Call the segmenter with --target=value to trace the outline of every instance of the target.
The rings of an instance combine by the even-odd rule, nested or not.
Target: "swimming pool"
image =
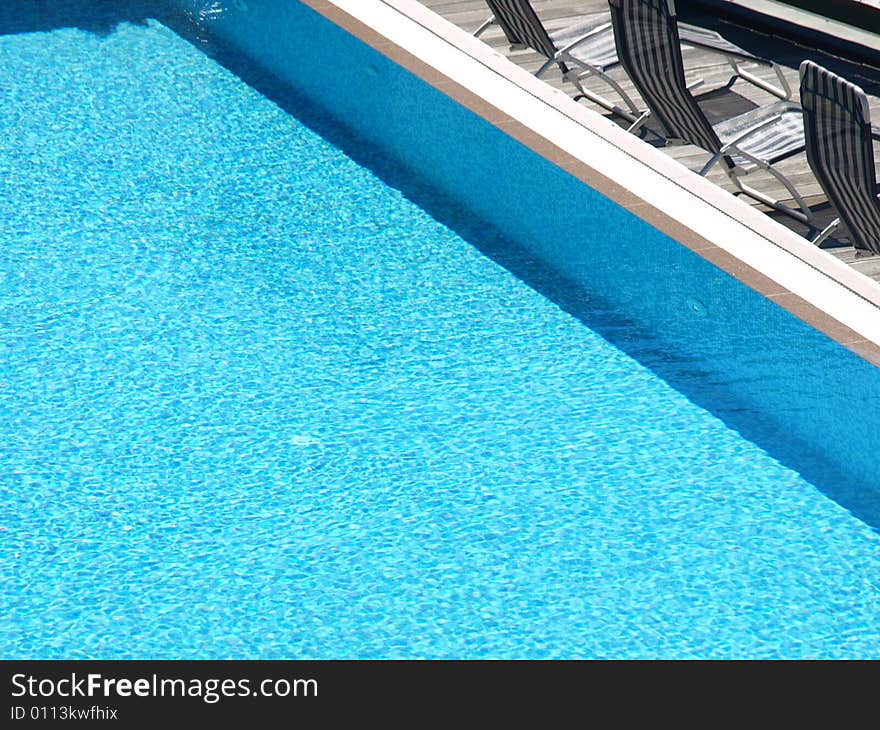
[[[547,164],[535,186],[563,186],[591,212],[538,221],[515,209],[537,161],[509,141],[509,174],[468,192],[472,205],[438,191],[440,179],[479,174],[480,140],[496,153],[505,138],[302,7],[247,0],[248,23],[231,3],[197,3],[193,27],[182,16],[119,2],[112,17],[99,17],[75,1],[0,36],[0,81],[10,110],[2,116],[3,218],[0,386],[2,593],[0,644],[4,658],[743,657],[870,657],[880,647],[880,543],[867,460],[846,471],[797,429],[798,417],[845,431],[844,408],[858,414],[877,394],[870,366]],[[293,88],[261,68],[308,57],[313,44],[339,43],[392,93],[383,126],[413,157],[433,156],[434,179],[412,174],[413,164],[350,131],[375,120],[381,97],[340,101],[341,123],[315,100],[316,87]],[[455,133],[475,159],[466,171],[424,144],[406,108]],[[239,55],[260,36],[261,22],[304,34],[259,56]],[[826,373],[807,378],[817,355],[854,373],[830,397],[818,392]],[[616,255],[624,235],[642,241],[653,255],[641,264]],[[504,217],[523,237],[485,221],[498,198],[511,200]],[[770,335],[793,344],[785,364],[763,344]],[[238,44],[217,43],[235,27]],[[828,412],[808,410],[825,397]]]

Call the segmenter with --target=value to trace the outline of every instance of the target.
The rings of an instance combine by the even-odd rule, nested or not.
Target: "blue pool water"
[[[76,22],[0,35],[0,173],[5,184],[0,199],[0,567],[0,653],[4,658],[745,657],[875,657],[880,649],[880,535],[829,494],[834,485],[811,483],[598,333],[614,330],[647,360],[663,358],[641,334],[582,292],[575,294],[594,327],[537,291],[565,286],[548,274],[537,288],[522,280],[544,276],[542,267],[508,240],[483,232],[482,246],[504,251],[504,267],[459,235],[476,225],[452,203],[434,217],[362,163],[371,154],[300,99],[265,96],[154,18],[91,24],[87,13]]]

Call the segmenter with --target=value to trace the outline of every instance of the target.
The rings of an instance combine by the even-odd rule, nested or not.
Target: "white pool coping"
[[[300,0],[313,9],[584,182],[870,362],[880,367],[880,286],[871,279],[629,133],[526,71],[415,0]]]

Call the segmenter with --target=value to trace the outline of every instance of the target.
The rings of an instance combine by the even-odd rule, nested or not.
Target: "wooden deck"
[[[880,123],[880,69],[868,68],[757,30],[744,28],[694,10],[685,10],[686,2],[678,3],[680,20],[717,30],[730,40],[757,55],[774,60],[782,67],[796,97],[798,84],[798,66],[803,59],[809,58],[860,85],[869,96],[874,124]],[[739,78],[730,87],[731,67],[716,54],[693,48],[684,48],[683,55],[689,81],[700,79],[705,80],[695,94],[711,121],[718,121],[778,99]],[[594,20],[598,23],[607,20],[607,0],[533,0],[535,9],[550,31],[577,21]],[[835,217],[810,169],[803,154],[779,164],[779,168],[795,185],[821,219],[830,221]],[[489,11],[484,0],[421,0],[424,4],[460,27],[472,32],[488,17]],[[856,256],[845,231],[841,230],[823,243],[822,247],[868,276],[880,282],[880,256]],[[501,30],[496,25],[489,28],[480,38],[519,65],[534,73],[546,59],[531,50],[511,51]],[[690,169],[700,169],[709,155],[695,146],[665,146],[665,151]],[[788,196],[785,189],[767,173],[757,171],[746,178],[750,185],[783,200]],[[618,66],[608,71],[634,99],[641,101],[622,67]],[[572,85],[562,81],[560,74],[551,69],[542,78],[573,96],[576,92]],[[789,217],[770,211],[759,203],[754,204],[800,234],[808,230]],[[586,86],[605,96],[613,97],[613,93],[606,84],[592,78]],[[733,188],[723,171],[715,170],[708,178],[729,190]],[[771,82],[776,80],[773,70],[750,66],[749,70]],[[585,101],[581,102],[607,115],[604,109]],[[880,142],[874,151],[880,159]],[[744,201],[753,202],[750,198],[743,196]]]

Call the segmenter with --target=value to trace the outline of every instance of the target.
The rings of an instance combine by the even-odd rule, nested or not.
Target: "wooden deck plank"
[[[855,65],[837,57],[750,29],[693,12],[686,14],[680,10],[680,19],[716,29],[732,41],[758,55],[774,60],[781,66],[790,85],[796,91],[798,84],[798,66],[801,60],[810,58],[862,86],[867,92],[874,122],[880,124],[880,70]],[[712,121],[776,101],[774,97],[739,78],[729,89],[724,89],[733,72],[722,57],[705,50],[685,47],[683,55],[689,81],[701,78],[704,83],[695,94],[705,110],[712,109]],[[600,22],[607,17],[607,0],[533,0],[533,7],[550,30],[586,20]],[[472,32],[491,14],[484,0],[420,0],[423,4],[468,32]],[[844,228],[823,243],[823,248],[880,282],[880,257],[857,258]],[[780,164],[780,168],[812,205],[824,202],[824,194],[809,168],[804,154]],[[482,40],[533,74],[546,59],[531,50],[511,51],[503,34],[497,26],[492,26],[481,36]],[[689,145],[663,147],[665,152],[690,169],[698,170],[709,157],[704,151]],[[756,171],[748,176],[749,185],[783,200],[788,196],[785,190],[768,172]],[[609,74],[641,105],[641,99],[623,69],[618,66],[609,70]],[[572,85],[563,81],[560,74],[552,69],[543,76],[545,81],[573,96],[576,92]],[[615,95],[606,84],[595,78],[587,81],[587,88],[610,98]],[[723,172],[717,169],[707,177],[731,192],[733,187]],[[806,228],[785,216],[771,213],[775,219],[803,235]],[[770,82],[775,82],[775,75],[771,69],[756,67],[748,69]],[[608,115],[604,110],[586,101],[581,101],[601,113]],[[770,212],[759,203],[754,203],[759,209]],[[830,210],[826,216],[829,220],[834,216]],[[880,144],[874,149],[880,157]]]

